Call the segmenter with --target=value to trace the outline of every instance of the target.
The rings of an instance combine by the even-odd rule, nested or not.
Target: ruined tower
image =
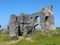
[[[52,5],[49,5],[48,8],[45,8],[42,6],[40,11],[37,12],[32,14],[28,14],[22,13],[18,16],[14,15],[15,14],[11,15],[10,20],[8,27],[9,33],[11,37],[16,37],[17,35],[20,36],[28,34],[33,34],[35,30],[35,28],[38,24],[41,25],[41,30],[42,32],[46,32],[48,30],[54,29],[53,30],[55,29],[54,24],[54,16],[52,8]],[[40,22],[37,22],[36,18],[37,20],[37,17],[40,17]]]

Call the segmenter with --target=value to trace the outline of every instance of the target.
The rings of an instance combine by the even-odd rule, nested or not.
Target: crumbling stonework
[[[14,36],[21,35],[19,36],[29,34],[33,34],[35,30],[35,28],[39,23],[41,26],[41,28],[42,32],[46,32],[48,30],[55,29],[54,24],[54,17],[52,7],[52,5],[49,5],[47,9],[42,6],[41,9],[41,11],[31,14],[28,14],[22,13],[18,16],[14,15],[15,14],[11,15],[9,24],[7,29],[9,30],[9,33],[11,37],[16,37]],[[40,17],[40,22],[37,22],[37,17]]]

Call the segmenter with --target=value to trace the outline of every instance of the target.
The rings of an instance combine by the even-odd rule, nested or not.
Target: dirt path
[[[14,44],[24,39],[30,42],[34,42],[34,39],[33,41],[31,37],[25,38],[21,36],[20,36],[18,40],[14,40],[7,42],[0,42],[0,45],[7,45]]]
[[[34,40],[30,37],[24,39],[28,41],[30,42],[34,42]]]
[[[0,42],[0,45],[8,45],[4,42]]]
[[[14,40],[7,42],[0,42],[0,45],[8,45],[16,43],[22,40],[23,39],[24,39],[21,35],[18,40]]]
[[[20,36],[18,40],[13,40],[9,42],[6,42],[7,45],[16,43],[22,40],[23,39],[25,38],[21,36]]]

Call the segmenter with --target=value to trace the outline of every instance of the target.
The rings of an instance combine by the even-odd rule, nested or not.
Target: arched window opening
[[[35,29],[40,29],[41,28],[40,23],[40,17],[38,16],[36,16],[35,19],[38,24],[38,25],[35,26]]]

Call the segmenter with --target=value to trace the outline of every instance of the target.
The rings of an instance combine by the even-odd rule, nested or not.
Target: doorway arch
[[[36,16],[35,19],[37,23],[40,23],[40,16]],[[40,29],[41,28],[40,24],[36,24],[35,27],[35,29]]]

